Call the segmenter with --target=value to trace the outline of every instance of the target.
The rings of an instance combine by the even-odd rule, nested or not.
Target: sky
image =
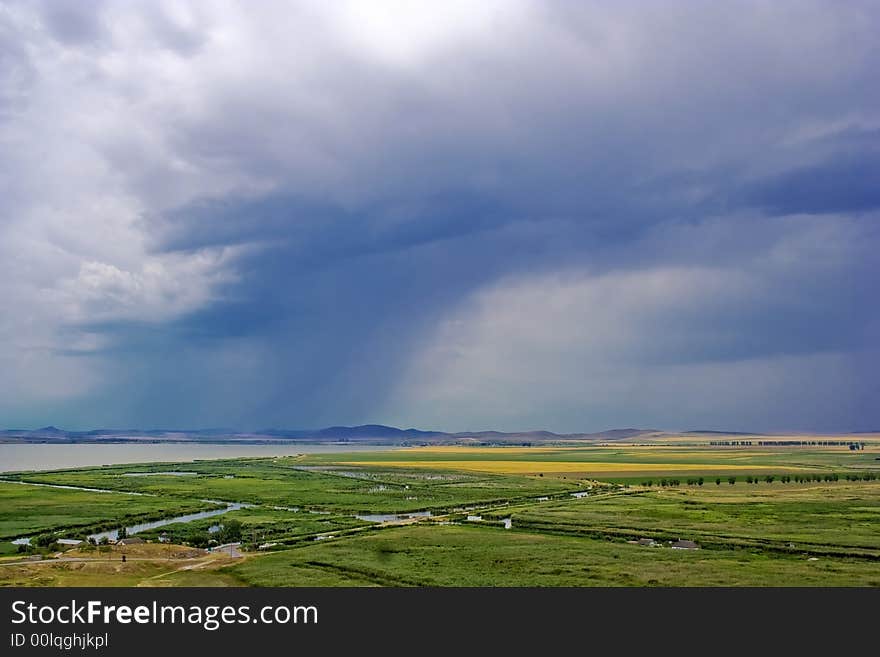
[[[0,6],[0,421],[4,427],[303,428],[372,422],[427,429],[595,431],[616,427],[761,431],[861,431],[880,429],[880,83],[880,4],[868,1],[662,2],[468,1],[303,2],[6,0]]]

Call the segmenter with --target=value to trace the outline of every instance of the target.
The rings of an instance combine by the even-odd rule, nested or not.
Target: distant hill
[[[729,431],[707,430],[691,430],[689,431],[681,432],[681,435],[738,435],[743,436],[762,435],[751,432]]]
[[[269,429],[256,433],[269,436],[297,439],[310,438],[334,440],[355,440],[380,438],[411,439],[444,437],[450,435],[443,432],[418,430],[413,428],[403,429],[382,425],[362,425],[353,427],[337,426],[313,430],[291,430]]]
[[[98,429],[86,431],[67,431],[51,426],[33,430],[11,429],[0,431],[0,443],[146,443],[165,442],[258,444],[310,442],[381,444],[395,445],[468,444],[533,444],[590,441],[602,442],[627,439],[643,435],[663,433],[652,429],[616,429],[594,433],[559,434],[541,430],[518,432],[481,431],[452,433],[411,428],[405,429],[382,425],[371,424],[350,427],[338,426],[310,430],[296,429],[267,429],[250,432],[222,429],[187,430],[167,429]]]

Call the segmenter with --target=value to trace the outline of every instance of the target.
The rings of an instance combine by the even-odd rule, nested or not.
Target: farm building
[[[146,543],[143,539],[138,537],[128,537],[118,540],[116,545],[133,545]]]
[[[671,546],[674,549],[689,549],[687,550],[699,549],[699,545],[693,541],[689,540],[678,540],[673,542]]]

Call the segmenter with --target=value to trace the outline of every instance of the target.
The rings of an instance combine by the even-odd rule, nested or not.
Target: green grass
[[[179,542],[193,531],[206,531],[209,527],[233,520],[241,521],[243,528],[242,541],[255,543],[295,541],[317,534],[338,531],[343,531],[372,524],[352,517],[326,514],[313,514],[306,511],[294,512],[261,507],[236,510],[219,516],[189,522],[169,524],[156,529],[142,532],[137,535],[147,540],[154,539],[164,533],[171,542]]]
[[[194,497],[280,506],[319,509],[340,513],[396,512],[435,509],[557,493],[576,489],[578,484],[547,478],[467,473],[445,473],[418,471],[346,468],[333,471],[302,471],[297,461],[289,459],[240,459],[176,464],[152,464],[148,466],[123,466],[21,474],[16,477],[29,481],[149,493],[166,497]],[[134,472],[166,471],[172,469],[199,472],[198,476],[157,475],[133,477],[124,474]]]
[[[9,539],[62,529],[70,529],[105,523],[116,523],[126,518],[134,518],[145,515],[178,515],[210,506],[198,500],[141,496],[62,489],[0,482],[0,539]]]
[[[48,565],[5,566],[5,581],[64,585],[104,581],[158,585],[357,586],[560,586],[727,585],[880,586],[880,481],[783,484],[777,476],[785,472],[869,472],[878,470],[877,449],[854,453],[842,448],[713,448],[671,445],[646,447],[621,446],[576,448],[413,450],[131,465],[19,474],[20,479],[151,494],[155,497],[67,490],[0,483],[0,538],[74,527],[160,511],[173,516],[206,498],[258,505],[194,523],[165,526],[161,531],[183,540],[190,532],[235,519],[242,523],[244,543],[279,542],[275,552],[253,554],[243,562],[220,569],[165,571],[166,565],[136,565],[142,572],[109,572],[107,567]],[[460,524],[444,525],[426,522],[400,527],[380,527],[352,518],[355,513],[393,513],[428,509]],[[704,548],[695,552],[631,545],[625,541],[643,536],[666,540],[679,537],[695,540]],[[641,488],[638,482],[663,476],[643,474],[652,464],[686,465],[668,476],[682,482],[681,486]],[[461,507],[478,507],[485,520],[513,517],[514,530],[501,529],[498,522],[466,523]],[[576,499],[568,494],[591,485],[591,478],[637,485],[594,485],[592,496]],[[738,483],[715,485],[715,476],[727,468],[738,473]],[[753,466],[762,483],[749,485],[743,480]],[[529,473],[535,464],[547,464],[547,477]],[[175,470],[198,473],[184,477],[159,474]],[[704,486],[687,486],[686,480],[704,476]],[[480,460],[492,465],[492,473],[479,470]],[[774,484],[763,481],[765,474],[777,474]],[[315,541],[317,534],[333,534],[331,539]]]
[[[705,550],[689,551],[642,547],[619,542],[478,527],[414,525],[275,553],[225,569],[245,582],[259,586],[345,586],[356,585],[423,586],[851,586],[880,585],[880,562],[826,557],[813,562],[800,555],[775,555],[738,550]]]
[[[18,554],[18,546],[15,545],[8,541],[0,542],[0,557],[9,556]]]
[[[830,550],[880,555],[880,482],[840,482],[816,484],[783,484],[778,482],[771,484],[705,485],[699,488],[657,489],[625,495],[611,495],[542,503],[496,512],[495,516],[512,516],[515,526],[538,531],[579,534],[601,534],[624,537],[679,537],[718,544],[764,545],[777,548],[793,543],[796,549]]]

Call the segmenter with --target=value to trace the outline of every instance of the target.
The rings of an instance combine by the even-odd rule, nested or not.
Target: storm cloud
[[[301,427],[377,422],[450,430],[505,429],[598,430],[615,426],[752,430],[865,430],[880,427],[877,283],[880,266],[880,87],[876,83],[880,11],[870,2],[603,3],[529,2],[296,2],[6,2],[0,9],[0,206],[0,425]]]

